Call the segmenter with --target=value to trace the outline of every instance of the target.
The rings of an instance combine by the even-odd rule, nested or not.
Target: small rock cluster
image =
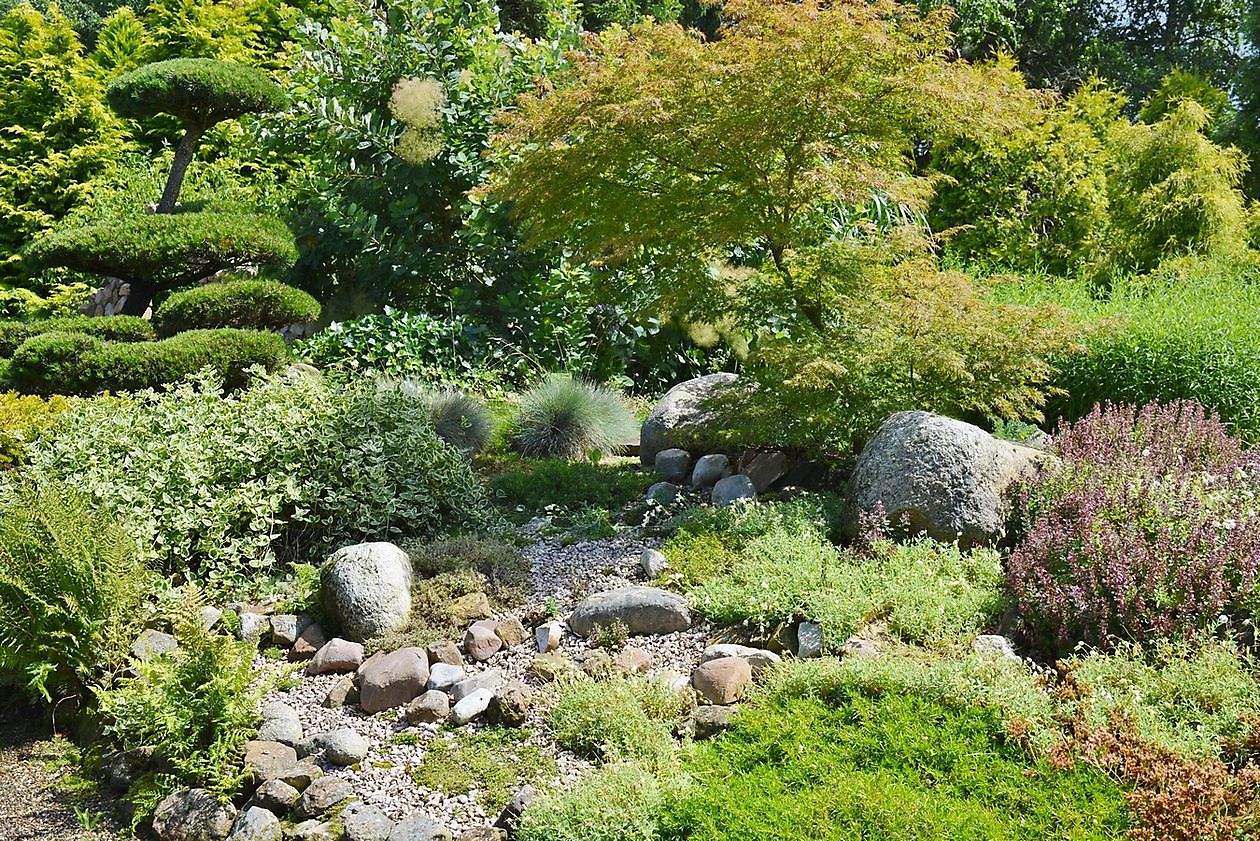
[[[654,466],[663,479],[648,488],[647,499],[667,503],[676,499],[684,487],[707,493],[712,505],[729,506],[741,501],[755,501],[759,495],[776,486],[789,472],[793,465],[788,457],[780,452],[747,452],[735,463],[726,453],[710,453],[693,460],[690,451],[680,448],[668,448],[655,455]]]

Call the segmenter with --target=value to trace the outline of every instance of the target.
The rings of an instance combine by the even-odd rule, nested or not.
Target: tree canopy
[[[120,76],[111,83],[106,91],[109,104],[121,116],[138,119],[164,113],[177,117],[188,127],[195,126],[204,129],[218,122],[245,114],[276,110],[284,106],[285,98],[280,88],[260,71],[249,66],[207,59],[190,58],[169,60],[148,64]]]

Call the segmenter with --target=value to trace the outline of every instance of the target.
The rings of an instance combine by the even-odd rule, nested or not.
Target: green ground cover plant
[[[616,762],[599,768],[582,778],[570,789],[546,793],[527,809],[517,832],[521,841],[658,841],[657,815],[664,800],[662,780],[658,774],[634,762]]]
[[[603,680],[576,678],[561,685],[548,716],[548,726],[559,745],[583,757],[610,762],[630,760],[652,767],[669,766],[673,752],[672,726],[688,711],[690,703],[683,694],[675,691],[663,683],[640,677],[611,677]]]
[[[545,459],[536,461],[526,461],[490,476],[489,486],[496,501],[510,511],[518,509],[520,514],[532,516],[552,505],[570,512],[593,507],[613,512],[641,498],[655,478],[637,468],[637,464],[626,463],[608,464],[556,459]]]
[[[254,387],[225,395],[213,377],[203,377],[163,393],[147,392],[115,400],[84,400],[59,418],[55,431],[31,451],[29,472],[39,481],[71,480],[99,506],[125,523],[143,558],[167,573],[203,579],[252,577],[282,560],[310,561],[338,545],[365,539],[436,538],[450,532],[475,532],[493,525],[483,487],[464,458],[437,438],[418,402],[401,394],[334,386],[317,377],[262,377]]]
[[[539,785],[551,782],[559,770],[555,760],[545,755],[539,745],[526,743],[533,733],[528,729],[491,727],[475,732],[464,731],[440,732],[427,743],[424,756],[420,764],[411,769],[411,778],[419,786],[451,794],[462,794],[475,789],[479,794],[478,801],[487,811],[500,810],[522,785]]]
[[[0,321],[0,357],[10,358],[25,341],[39,335],[55,332],[69,332],[91,335],[104,340],[126,342],[152,341],[156,336],[150,323],[142,318],[131,316],[119,316],[104,318],[95,318],[84,316],[65,316],[53,318],[19,321]]]
[[[855,696],[831,705],[815,699],[800,699],[742,710],[735,729],[712,742],[697,744],[684,765],[692,783],[668,799],[661,821],[663,839],[836,839],[897,837],[915,839],[1125,839],[1129,821],[1121,789],[1101,772],[1085,765],[1064,771],[1028,758],[1021,747],[1008,741],[998,720],[984,709],[957,710],[913,695],[888,695],[875,699]]]

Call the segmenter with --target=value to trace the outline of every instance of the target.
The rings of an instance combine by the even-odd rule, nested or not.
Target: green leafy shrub
[[[29,395],[20,395],[14,392],[0,393],[0,468],[11,467],[24,463],[27,457],[27,445],[52,424],[58,415],[70,407],[69,400],[56,396],[46,399]]]
[[[575,379],[566,375],[551,375],[522,395],[511,426],[511,436],[520,453],[529,457],[559,457],[573,460],[585,458],[591,454],[616,455],[637,435],[639,424],[625,400],[611,389]]]
[[[152,579],[133,542],[110,514],[94,511],[70,486],[22,485],[6,499],[0,517],[0,677],[22,683],[31,693],[51,702],[74,697],[82,708],[91,705],[91,687],[112,670],[124,665],[143,616],[141,608]]]
[[[1025,300],[1057,301],[1069,307],[1080,321],[1096,325],[1083,339],[1083,352],[1057,357],[1054,384],[1062,393],[1048,401],[1047,416],[1053,420],[1076,420],[1104,401],[1144,404],[1193,399],[1217,412],[1234,433],[1251,443],[1260,439],[1260,335],[1252,327],[1260,315],[1260,288],[1250,281],[1254,261],[1240,258],[1232,263],[1189,258],[1166,262],[1158,274],[1146,280],[1117,279],[1103,296],[1095,298],[1081,282],[1036,280],[1002,286],[1000,294]]]
[[[364,316],[355,320],[336,322],[300,344],[300,351],[306,360],[322,368],[339,368],[351,372],[373,372],[401,380],[413,379],[422,385],[465,390],[481,390],[498,385],[498,376],[491,369],[483,331],[460,318],[439,318],[423,313],[413,313],[386,307],[383,312]]]
[[[500,810],[518,789],[527,784],[536,786],[550,781],[559,772],[555,760],[545,755],[537,745],[526,743],[533,731],[510,728],[488,728],[477,732],[458,731],[450,733],[441,732],[428,743],[422,761],[411,770],[412,780],[419,786],[453,795],[463,795],[474,789],[478,794],[476,801],[487,810]]]
[[[451,531],[478,531],[493,524],[484,491],[465,459],[437,439],[416,400],[399,394],[330,386],[319,378],[262,377],[253,387],[223,396],[214,378],[202,376],[162,393],[146,392],[113,401],[84,400],[60,417],[55,432],[32,449],[30,470],[34,475],[71,481],[121,522],[126,522],[144,557],[168,571],[208,577],[251,575],[280,558],[307,561],[340,544],[370,539],[434,538]]]
[[[503,505],[529,512],[538,512],[552,505],[572,511],[589,507],[616,510],[631,502],[641,499],[653,480],[652,476],[630,465],[611,465],[551,459],[527,463],[519,469],[509,470],[492,476],[489,483],[495,498]]]
[[[659,773],[632,762],[619,762],[603,766],[583,777],[571,789],[546,792],[531,804],[522,817],[516,836],[522,841],[658,841],[657,816],[663,804],[665,784]]]
[[[576,679],[561,686],[548,716],[548,726],[559,745],[583,757],[607,761],[628,760],[642,761],[651,767],[665,767],[673,751],[672,730],[675,723],[686,712],[690,702],[680,693],[661,682],[638,677],[614,677],[606,680]]]
[[[133,821],[137,824],[150,815],[162,797],[181,786],[189,785],[207,788],[226,801],[238,792],[246,778],[241,762],[245,742],[255,734],[259,718],[257,705],[266,687],[255,685],[251,665],[256,646],[203,629],[193,609],[174,629],[180,644],[175,651],[133,664],[137,676],[121,680],[117,687],[99,692],[105,735],[124,751],[150,746],[159,760],[159,768],[144,772],[132,783],[127,797],[137,808]]]
[[[1020,746],[1009,741],[992,713],[982,709],[954,709],[914,695],[885,695],[872,700],[859,695],[828,704],[815,699],[797,699],[742,709],[734,729],[709,742],[697,743],[683,767],[693,783],[668,797],[660,818],[660,838],[696,841],[741,838],[829,841],[857,838],[988,839],[1123,839],[1129,826],[1122,789],[1102,772],[1083,765],[1058,771],[1043,761],[1030,761]]]
[[[149,322],[142,318],[131,316],[90,317],[86,316],[71,316],[29,321],[10,321],[0,322],[0,357],[9,358],[23,342],[32,337],[52,332],[68,332],[94,336],[103,340],[123,342],[152,341],[156,335]]]
[[[827,646],[836,646],[871,622],[884,621],[890,632],[907,641],[935,647],[976,632],[999,615],[1004,605],[1001,558],[991,550],[960,551],[956,546],[926,540],[904,545],[883,541],[864,554],[842,551],[814,535],[775,530],[747,544],[728,569],[689,591],[687,598],[697,612],[717,624],[748,623],[763,629],[797,618],[811,618],[822,625]]]
[[[15,350],[7,375],[10,383],[19,390],[37,394],[61,393],[87,395],[103,391],[131,391],[161,387],[178,382],[208,367],[230,387],[239,388],[247,383],[251,367],[259,366],[272,371],[293,359],[287,343],[279,335],[250,330],[220,329],[188,331],[157,342],[104,342],[92,336],[78,333],[46,333],[27,340]]]
[[[289,325],[315,321],[319,317],[320,304],[305,292],[278,282],[263,280],[234,280],[218,283],[210,283],[171,294],[153,312],[153,326],[159,335],[168,336],[188,330],[216,328],[233,328],[276,330]]]

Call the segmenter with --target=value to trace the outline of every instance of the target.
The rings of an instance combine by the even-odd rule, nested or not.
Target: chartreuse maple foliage
[[[1067,342],[1057,314],[995,306],[965,276],[940,274],[921,226],[912,230],[933,191],[934,176],[920,167],[925,142],[1014,131],[1036,113],[1040,96],[1027,90],[1008,63],[970,64],[954,57],[949,11],[924,12],[893,2],[727,0],[722,31],[711,41],[675,25],[646,24],[605,32],[563,72],[504,116],[492,146],[504,166],[485,191],[511,204],[528,246],[568,248],[621,284],[636,283],[645,303],[688,321],[715,324],[749,350],[747,378],[759,380],[780,443],[788,436],[824,448],[849,446],[891,410],[916,406],[943,411],[1036,416],[1050,372],[1043,353]],[[806,406],[785,379],[810,392],[808,418],[793,411]]]

